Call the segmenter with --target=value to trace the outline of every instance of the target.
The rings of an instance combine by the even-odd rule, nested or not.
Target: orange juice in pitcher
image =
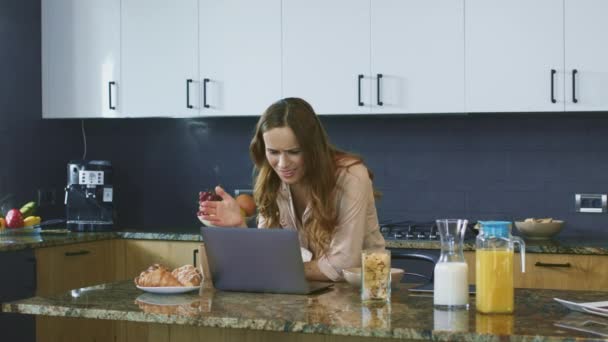
[[[525,272],[525,244],[520,238],[511,236],[510,232],[511,222],[495,221],[482,221],[480,232],[476,240],[476,308],[479,313],[512,313],[514,309],[514,286],[513,282],[514,252],[514,243],[519,243],[522,262],[522,271]]]

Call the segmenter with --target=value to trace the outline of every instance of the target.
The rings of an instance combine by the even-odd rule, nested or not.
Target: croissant
[[[196,286],[200,286],[202,279],[202,275],[198,269],[191,265],[184,265],[184,266],[177,268],[172,271],[172,275],[184,286],[189,286],[187,287]]]
[[[134,279],[135,284],[144,287],[171,287],[182,286],[179,281],[175,278],[167,268],[163,266],[158,264],[154,264]]]

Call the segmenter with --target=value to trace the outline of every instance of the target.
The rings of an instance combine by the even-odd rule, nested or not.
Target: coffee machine
[[[66,221],[68,230],[81,232],[90,231],[109,231],[113,230],[113,193],[112,176],[113,174],[111,162],[103,160],[71,160],[67,166],[67,185],[65,189]]]

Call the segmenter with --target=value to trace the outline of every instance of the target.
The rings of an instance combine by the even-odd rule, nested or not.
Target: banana
[[[36,204],[34,201],[30,201],[21,207],[20,211],[23,217],[33,216],[35,214],[36,210]]]
[[[23,221],[24,223],[24,227],[28,227],[40,224],[41,220],[41,217],[37,216],[28,216],[30,217],[26,217]]]

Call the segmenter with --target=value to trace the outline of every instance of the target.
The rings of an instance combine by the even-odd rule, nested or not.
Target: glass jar
[[[440,257],[434,269],[434,304],[435,308],[447,310],[468,308],[469,291],[468,290],[468,266],[464,258],[463,249],[463,241],[468,222],[467,220],[459,219],[440,219],[436,221],[441,241],[441,252]]]
[[[514,293],[513,274],[514,244],[518,243],[520,248],[522,272],[525,272],[525,244],[523,240],[511,235],[511,223],[503,221],[480,221],[480,231],[476,239],[476,308],[479,313],[512,313],[514,309]]]

